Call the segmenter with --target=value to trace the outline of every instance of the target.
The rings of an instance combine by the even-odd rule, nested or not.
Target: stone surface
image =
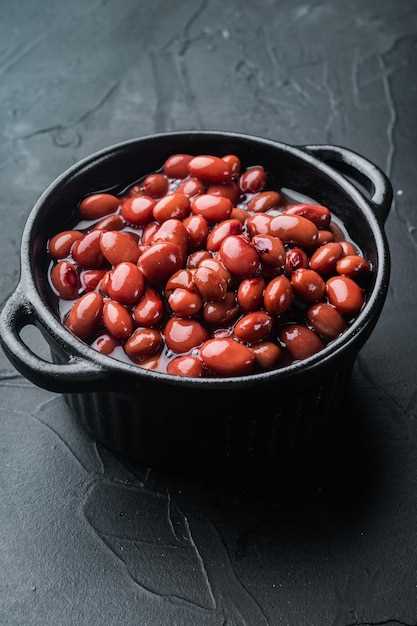
[[[148,468],[128,468],[82,433],[60,397],[36,388],[19,376],[2,354],[0,364],[0,623],[9,626],[90,625],[248,625],[332,626],[417,624],[417,445],[416,336],[417,286],[415,276],[417,241],[415,205],[417,143],[415,62],[417,39],[417,5],[411,0],[350,0],[346,2],[281,1],[123,2],[107,0],[95,2],[3,1],[0,25],[0,129],[1,301],[9,294],[18,279],[19,238],[31,205],[50,181],[73,162],[110,143],[157,131],[188,128],[216,128],[244,131],[298,144],[330,142],[345,145],[363,153],[386,170],[395,186],[395,202],[387,226],[393,261],[392,282],[385,310],[355,369],[350,412],[352,423],[338,426],[335,438],[300,469],[299,476],[261,476],[226,489],[209,482],[159,474]]]

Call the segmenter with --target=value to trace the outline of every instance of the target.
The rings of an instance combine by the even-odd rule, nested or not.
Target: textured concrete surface
[[[417,49],[417,4],[411,0],[287,1],[140,2],[136,0],[62,3],[2,0],[0,27],[0,198],[1,302],[17,282],[19,241],[24,222],[35,199],[56,175],[83,156],[114,142],[155,131],[188,128],[219,128],[251,132],[295,144],[331,142],[354,148],[384,168],[393,180],[396,200],[387,225],[393,260],[392,283],[382,318],[356,365],[352,398],[352,429],[320,454],[320,472],[310,465],[299,469],[311,478],[304,488],[290,476],[280,477],[291,488],[281,491],[274,477],[264,477],[230,491],[191,479],[163,476],[148,468],[129,469],[82,434],[60,397],[33,387],[14,371],[4,356],[0,356],[0,623],[8,626],[87,625],[247,625],[331,626],[417,624],[417,394],[416,383],[417,239],[415,207],[417,142],[415,61]]]

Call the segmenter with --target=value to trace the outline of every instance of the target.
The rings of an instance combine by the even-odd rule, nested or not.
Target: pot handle
[[[393,195],[392,185],[384,173],[375,165],[360,155],[349,149],[337,146],[329,145],[308,145],[300,147],[304,150],[333,167],[342,173],[351,177],[353,181],[364,187],[370,193],[370,201],[373,206],[376,215],[379,221],[384,224],[388,216],[392,201]]]
[[[20,336],[20,332],[26,325],[36,325],[37,319],[36,313],[32,305],[18,286],[16,290],[6,302],[0,316],[0,339],[5,352],[9,359],[19,372],[33,383],[48,390],[61,393],[87,391],[91,391],[106,379],[106,370],[81,356],[71,356],[68,362],[63,364],[51,363],[38,356],[27,347]]]

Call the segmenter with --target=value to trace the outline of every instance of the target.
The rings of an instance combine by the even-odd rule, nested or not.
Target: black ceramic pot
[[[330,418],[335,421],[343,401],[355,357],[373,329],[383,306],[389,281],[389,252],[383,228],[392,200],[392,186],[380,170],[362,157],[346,149],[328,145],[295,147],[256,137],[227,132],[193,131],[159,134],[125,142],[98,152],[73,166],[53,182],[36,203],[28,219],[23,235],[21,253],[21,278],[15,291],[5,305],[0,318],[0,335],[5,352],[18,370],[37,385],[64,394],[72,410],[98,441],[132,459],[151,464],[206,461],[208,457],[219,462],[225,459],[273,459],[279,450],[310,437],[312,430]],[[155,169],[171,154],[180,152],[195,154],[220,154],[235,153],[247,164],[262,163],[283,186],[300,192],[330,207],[339,216],[371,262],[374,270],[367,303],[349,330],[319,353],[306,360],[275,371],[226,379],[187,379],[145,370],[98,353],[71,334],[62,326],[51,306],[47,274],[46,242],[52,235],[73,225],[77,221],[76,208],[79,198],[90,193],[126,184]],[[29,323],[40,329],[50,346],[53,364],[35,355],[21,340],[19,333]]]

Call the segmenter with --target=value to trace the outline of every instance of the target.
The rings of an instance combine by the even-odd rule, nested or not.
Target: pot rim
[[[387,291],[390,268],[389,248],[383,228],[372,208],[372,201],[366,199],[362,194],[351,182],[335,169],[309,153],[302,148],[265,138],[242,133],[213,130],[187,130],[151,134],[121,142],[97,151],[74,164],[57,177],[44,191],[34,205],[29,215],[24,228],[21,245],[21,281],[24,293],[29,293],[30,301],[42,326],[71,355],[75,355],[93,363],[109,373],[127,375],[131,378],[143,379],[195,388],[202,387],[236,388],[248,384],[252,385],[257,382],[278,382],[288,378],[309,372],[342,356],[362,340],[362,344],[367,338],[366,332],[376,321],[384,303]],[[226,139],[243,140],[281,150],[303,161],[329,178],[344,190],[359,209],[371,228],[376,244],[378,262],[374,286],[361,312],[345,333],[333,341],[316,354],[302,361],[295,362],[285,367],[260,373],[242,376],[221,378],[217,377],[205,378],[176,377],[168,374],[145,369],[100,353],[79,339],[63,326],[51,309],[43,300],[36,286],[31,266],[30,259],[37,216],[48,196],[79,171],[92,163],[133,144],[149,142],[156,138],[179,139],[188,136],[208,138],[215,136]]]

